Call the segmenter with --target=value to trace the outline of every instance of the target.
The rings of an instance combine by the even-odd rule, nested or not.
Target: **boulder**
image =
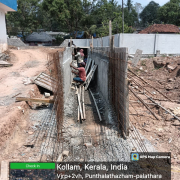
[[[166,90],[170,90],[174,89],[174,85],[172,84],[166,84],[165,88]]]
[[[155,68],[160,68],[166,65],[166,61],[164,60],[160,60],[154,59],[153,62]]]
[[[174,71],[177,67],[177,65],[167,65],[167,68],[169,72],[170,72]]]
[[[169,78],[168,81],[169,82],[174,82],[175,80],[173,78]]]

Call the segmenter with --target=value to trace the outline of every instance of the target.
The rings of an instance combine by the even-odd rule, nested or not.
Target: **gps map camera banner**
[[[59,179],[93,179],[91,180],[100,179],[130,179],[128,180],[138,179],[145,180],[143,179],[156,180],[171,180],[171,153],[130,153],[130,162],[58,162],[54,163],[40,162],[41,163],[35,162],[11,162],[10,164],[9,179],[12,180],[17,179],[21,180],[32,179],[46,179],[50,180]]]

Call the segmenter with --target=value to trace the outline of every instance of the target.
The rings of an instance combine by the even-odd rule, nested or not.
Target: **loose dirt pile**
[[[175,100],[179,101],[180,99],[180,90],[179,92],[180,84],[180,57],[156,57],[154,58],[146,59],[139,62],[138,66],[137,66],[140,70],[137,69],[137,74],[142,75],[143,75],[145,79],[150,80],[153,86],[157,88],[166,95],[167,95],[168,98],[171,98],[171,100]],[[144,74],[143,72],[144,70]]]
[[[53,51],[57,51],[57,49],[53,50],[49,48],[39,48],[35,49],[31,49],[21,50],[10,49],[4,54],[11,57],[7,61],[14,65],[11,67],[4,67],[0,68],[0,126],[0,149],[4,149],[6,140],[12,135],[14,130],[16,126],[19,126],[22,133],[28,126],[28,114],[30,109],[28,104],[24,102],[15,102],[15,98],[19,96],[24,97],[31,97],[42,98],[42,94],[40,94],[38,87],[34,84],[25,85],[23,81],[30,78],[34,77],[38,75],[42,72],[49,74],[49,66],[47,58],[47,53]],[[17,144],[21,141],[17,142]],[[15,95],[20,94],[17,96]]]
[[[166,111],[174,114],[180,119],[180,79],[180,57],[154,57],[156,58],[144,59],[140,61],[137,67],[129,66],[128,77],[131,81],[129,88],[130,88],[130,95],[129,108],[130,118],[135,126],[146,138],[150,140],[155,147],[157,151],[162,152],[171,152],[172,158],[172,179],[179,179],[178,174],[174,174],[175,172],[179,172],[180,166],[180,126],[180,121]],[[132,89],[140,99],[138,99],[131,91]],[[165,108],[167,111],[163,110],[159,105]],[[150,100],[150,98],[154,100],[154,102]],[[144,104],[140,101],[143,100]],[[145,105],[149,107],[147,109]]]

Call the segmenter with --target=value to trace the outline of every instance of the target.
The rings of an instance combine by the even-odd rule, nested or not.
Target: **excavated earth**
[[[129,78],[133,80],[130,85],[130,86],[144,102],[148,105],[150,109],[155,115],[154,117],[151,112],[130,92],[130,103],[129,107],[130,111],[130,117],[133,123],[142,135],[143,135],[153,144],[157,151],[162,152],[171,152],[172,160],[172,179],[179,179],[180,177],[180,125],[180,57],[171,57],[167,56],[165,57],[157,57],[151,58],[141,59],[136,67],[129,66],[129,67],[136,75],[133,75],[130,71],[128,74]],[[156,102],[163,106],[167,110],[177,116],[179,120],[155,104],[144,95],[144,92]],[[151,86],[144,82],[136,76],[137,75],[149,83]]]

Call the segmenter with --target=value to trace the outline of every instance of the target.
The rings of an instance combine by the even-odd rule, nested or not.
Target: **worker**
[[[70,68],[71,67],[78,71],[79,72],[77,72],[73,70],[72,69],[72,73],[77,74],[75,75],[79,75],[79,77],[77,77],[73,78],[74,81],[81,82],[82,83],[86,81],[86,75],[85,68],[85,64],[83,61],[81,64],[80,62],[80,66],[81,67],[77,68],[76,67],[71,64],[73,63],[70,64]]]
[[[77,48],[76,47],[76,46],[73,42],[72,40],[72,46],[71,47]],[[70,47],[70,42],[68,43],[68,47]]]
[[[87,62],[87,55],[85,55],[84,58],[85,66]]]
[[[72,54],[76,57],[77,57],[77,64],[78,66],[76,67],[80,67],[80,65],[83,61],[84,57],[83,49],[80,49],[80,51],[78,47],[78,50],[77,51],[78,51],[76,55]]]
[[[80,48],[80,53],[82,58],[84,58],[84,54],[83,51],[85,50],[81,49]]]

